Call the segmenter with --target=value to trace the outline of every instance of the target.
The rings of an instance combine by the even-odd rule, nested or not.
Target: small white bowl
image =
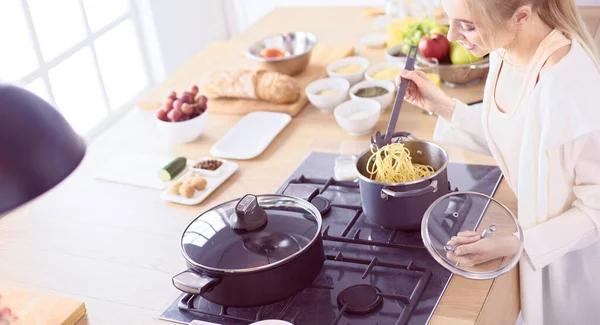
[[[396,62],[401,63],[403,67],[404,66],[406,62],[407,58],[405,54],[402,54],[402,56],[396,56],[393,54],[402,53],[402,51],[403,45],[397,45],[390,48],[386,49],[385,53],[385,57],[387,62]]]
[[[404,67],[404,64],[403,64],[399,62],[383,62],[385,63],[381,63],[373,65],[368,68],[365,73],[365,79],[368,80],[385,80],[393,82],[395,85],[395,81],[397,74],[391,75],[390,78],[384,79],[376,79],[372,77],[373,74],[388,68],[394,68],[398,69],[398,71]]]
[[[335,61],[328,65],[326,69],[329,77],[337,77],[345,79],[349,81],[350,85],[352,85],[362,80],[367,69],[369,65],[369,60],[363,57],[354,56],[352,57],[346,57]],[[356,64],[362,67],[362,69],[353,73],[346,74],[344,73],[337,73],[334,71],[352,64]]]
[[[368,134],[377,123],[381,114],[381,106],[378,101],[371,99],[359,99],[355,100],[349,100],[337,106],[334,111],[334,115],[337,122],[340,127],[347,131],[352,135],[357,136]]]
[[[335,107],[347,99],[350,86],[349,81],[345,79],[335,77],[337,78],[325,78],[314,81],[307,86],[305,90],[307,97],[312,104],[323,112],[332,112]],[[335,94],[323,95],[317,94],[323,90],[334,90],[339,92]]]
[[[351,100],[373,99],[379,102],[381,106],[382,111],[386,110],[394,100],[397,86],[393,82],[382,80],[364,80],[351,87],[349,92]],[[381,87],[389,91],[387,93],[381,96],[371,97],[360,97],[356,95],[356,92],[361,89],[376,86]]]
[[[186,121],[174,122],[166,122],[154,117],[156,121],[157,127],[161,135],[168,143],[175,144],[181,144],[191,142],[197,139],[203,131],[207,118],[207,113],[200,114],[201,115]]]

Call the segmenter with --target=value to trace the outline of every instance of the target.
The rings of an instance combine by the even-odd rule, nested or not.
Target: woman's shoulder
[[[600,86],[600,71],[592,59],[577,40],[573,40],[570,47],[565,47],[558,50],[548,59],[544,73],[540,75],[540,79],[539,86],[545,90],[551,92],[568,89],[576,93],[589,92],[587,88]]]
[[[536,90],[539,116],[546,130],[543,142],[547,145],[555,145],[569,141],[587,133],[600,129],[600,107],[597,92],[600,85],[600,72],[590,57],[580,44],[574,40],[567,54],[546,71],[541,77]]]

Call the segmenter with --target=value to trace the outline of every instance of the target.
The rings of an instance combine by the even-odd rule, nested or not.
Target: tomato
[[[264,58],[273,58],[282,57],[285,55],[284,54],[280,49],[276,48],[265,48],[260,52],[260,56]]]

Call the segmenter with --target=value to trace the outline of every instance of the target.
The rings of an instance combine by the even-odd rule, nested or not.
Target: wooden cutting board
[[[2,285],[0,288],[0,309],[7,307],[11,309],[13,315],[18,317],[17,321],[8,324],[23,325],[33,324],[38,325],[73,325],[86,315],[86,309],[83,302],[62,297],[11,286],[6,286]]]
[[[189,60],[163,82],[152,89],[137,102],[142,109],[157,109],[166,98],[167,94],[172,90],[179,92],[190,89],[192,85],[198,85],[214,71],[229,68],[259,68],[258,64],[245,57],[245,51],[248,45],[243,42],[236,41],[221,41],[210,43],[207,47]],[[211,114],[245,114],[255,111],[264,111],[281,112],[296,116],[306,105],[308,100],[304,92],[306,86],[313,81],[327,76],[326,66],[336,60],[354,54],[354,48],[350,45],[328,45],[318,44],[313,50],[309,66],[300,74],[295,76],[301,88],[301,95],[298,101],[291,104],[279,105],[263,101],[255,100],[231,99],[213,99],[208,101],[208,109]]]

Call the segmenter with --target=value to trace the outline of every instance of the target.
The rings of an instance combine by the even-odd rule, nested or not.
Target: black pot
[[[412,137],[402,139],[402,143],[410,150],[413,163],[430,165],[435,169],[435,173],[425,178],[409,182],[399,183],[385,183],[372,180],[366,170],[366,166],[371,154],[370,149],[363,152],[357,159],[356,166],[359,178],[360,194],[364,212],[368,219],[387,228],[403,230],[416,230],[420,229],[423,216],[428,207],[437,199],[450,191],[447,175],[448,156],[445,150],[434,143],[417,139]],[[406,132],[397,134],[401,136],[407,136]]]
[[[309,286],[321,271],[325,258],[321,233],[322,219],[318,210],[310,203],[299,198],[281,195],[248,195],[239,200],[235,200],[225,203],[206,212],[191,222],[183,233],[181,250],[189,269],[173,277],[173,285],[183,292],[201,295],[208,300],[221,305],[236,307],[247,307],[269,304],[289,297]]]

